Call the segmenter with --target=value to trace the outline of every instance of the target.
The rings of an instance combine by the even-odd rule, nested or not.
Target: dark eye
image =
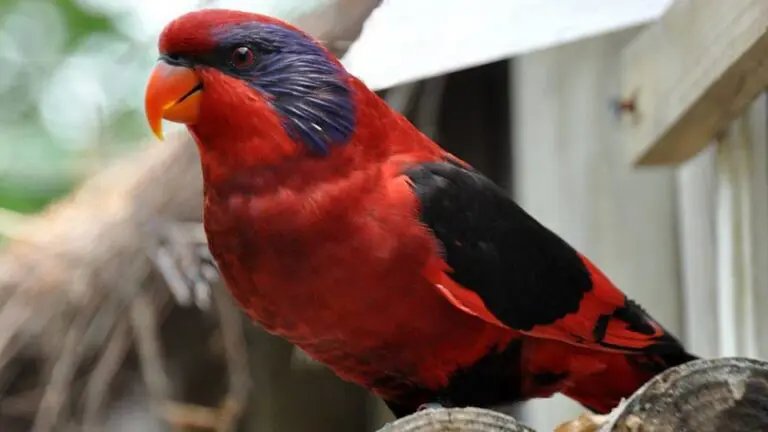
[[[235,68],[240,69],[245,69],[251,67],[255,62],[255,54],[249,47],[241,46],[234,49],[231,56],[231,63]]]

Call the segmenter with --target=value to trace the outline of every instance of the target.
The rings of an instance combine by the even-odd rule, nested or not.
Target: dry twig
[[[246,404],[247,399],[251,384],[247,361],[248,357],[242,326],[240,312],[236,307],[228,293],[220,285],[213,289],[219,318],[221,335],[223,343],[229,378],[229,391],[220,409],[220,421],[215,428],[216,432],[226,432],[231,430]]]
[[[155,402],[156,406],[160,406],[167,401],[170,395],[171,384],[164,370],[164,357],[162,353],[162,346],[158,333],[157,317],[159,305],[151,298],[150,294],[141,290],[130,306],[130,322],[133,330],[141,365],[142,374],[151,399]]]
[[[107,401],[109,387],[123,362],[130,347],[130,328],[127,316],[122,315],[115,326],[110,338],[90,376],[85,392],[83,423],[85,431],[96,431],[100,429],[99,423],[102,410]]]

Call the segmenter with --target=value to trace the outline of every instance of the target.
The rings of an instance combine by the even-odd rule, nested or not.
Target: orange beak
[[[174,66],[160,60],[152,72],[147,85],[145,96],[145,112],[150,128],[158,139],[163,140],[162,119],[190,125],[195,123],[198,119],[202,92],[202,82],[193,69],[181,66]]]

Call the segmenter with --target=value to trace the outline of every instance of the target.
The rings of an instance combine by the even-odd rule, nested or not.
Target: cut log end
[[[612,421],[603,428],[603,432],[657,432],[683,432],[687,431],[706,432],[754,431],[768,430],[768,362],[744,358],[722,358],[710,360],[697,360],[669,370],[651,380],[617,411]]]
[[[492,410],[476,408],[440,408],[423,410],[388,424],[377,432],[504,432],[535,432],[534,430],[520,424],[512,417]]]

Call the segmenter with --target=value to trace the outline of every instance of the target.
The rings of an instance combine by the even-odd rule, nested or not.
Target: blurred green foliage
[[[334,0],[125,0],[0,0],[0,209],[29,213],[38,211],[51,201],[67,193],[83,179],[104,166],[112,159],[135,149],[137,145],[150,137],[142,109],[145,79],[156,59],[156,36],[168,21],[182,13],[202,6],[239,8],[270,14],[286,19],[323,7]]]
[[[72,0],[56,0],[57,6],[61,14],[68,32],[64,46],[66,51],[71,51],[88,36],[94,33],[104,32],[105,33],[112,33],[116,32],[116,28],[108,15],[96,11],[83,9],[80,4]],[[15,0],[18,1],[27,1],[25,0]]]
[[[52,200],[68,192],[81,176],[87,174],[82,169],[83,150],[61,145],[57,137],[51,134],[44,124],[40,109],[41,95],[57,70],[69,56],[76,52],[95,34],[101,34],[120,37],[114,21],[106,14],[74,0],[39,1],[35,0],[1,0],[0,5],[0,64],[5,64],[0,69],[0,114],[0,207],[19,212],[35,212]],[[114,144],[137,137],[137,133],[127,133],[140,123],[140,113],[133,110],[106,124],[114,123],[118,138]],[[49,31],[34,42],[45,42],[46,47],[28,43],[30,37],[23,30],[34,32]],[[68,102],[68,109],[77,110],[78,95],[74,92]]]

